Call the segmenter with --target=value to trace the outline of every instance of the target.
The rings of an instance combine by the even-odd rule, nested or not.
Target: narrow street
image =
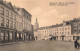
[[[10,45],[0,46],[0,51],[79,51],[80,49],[75,49],[73,45],[74,45],[73,42],[67,42],[57,41],[53,41],[45,40],[47,41],[41,40],[43,41],[37,41],[23,42],[19,43],[21,44],[16,44]]]

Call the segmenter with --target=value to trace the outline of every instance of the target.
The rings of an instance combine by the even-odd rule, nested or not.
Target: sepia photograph
[[[0,51],[80,51],[80,0],[0,0]]]

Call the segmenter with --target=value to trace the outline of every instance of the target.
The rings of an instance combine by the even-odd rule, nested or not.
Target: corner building
[[[24,37],[24,30],[26,30],[26,33],[27,31],[29,35],[28,36],[29,37],[28,40],[31,40],[29,39],[31,36],[31,39],[33,35],[31,30],[33,30],[31,28],[33,27],[31,25],[33,24],[31,24],[31,14],[28,13],[27,11],[28,14],[26,15],[25,14],[25,18],[23,15],[21,15],[24,11],[23,12],[19,12],[19,9],[16,10],[15,6],[12,6],[11,2],[7,2],[2,0],[0,0],[0,42],[8,42],[12,41],[10,42],[15,41],[23,41],[25,39],[26,40],[26,38],[25,38],[27,36],[25,35],[25,37]],[[24,20],[26,17],[28,15],[30,15],[30,16],[29,16],[28,16],[28,20],[27,18],[25,22]],[[24,10],[24,9],[23,8],[23,10]],[[20,9],[20,11],[21,11],[21,10]],[[20,13],[21,13],[21,14],[20,15]],[[28,23],[27,24],[27,22],[28,22]],[[28,28],[28,26],[29,26],[29,27]],[[28,31],[28,30],[29,30],[30,31]]]

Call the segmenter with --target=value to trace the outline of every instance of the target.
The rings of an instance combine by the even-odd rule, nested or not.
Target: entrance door
[[[1,31],[1,41],[0,39],[1,42],[5,40],[5,38],[4,31]]]
[[[64,40],[64,36],[62,36],[62,42]]]
[[[79,40],[79,36],[77,36],[77,40]]]
[[[54,37],[54,40],[56,40],[56,37]]]

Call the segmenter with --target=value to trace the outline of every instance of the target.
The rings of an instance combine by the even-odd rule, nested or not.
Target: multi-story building
[[[32,15],[23,8],[18,7],[14,6],[14,8],[22,18],[21,17],[22,21],[21,20],[22,24],[23,32],[22,30],[23,34],[23,37],[25,37],[24,40],[27,39],[27,40],[31,40],[32,38],[31,37],[33,36],[32,32],[32,28],[31,19]]]
[[[63,23],[50,26],[38,28],[35,32],[34,30],[34,36],[37,37],[37,40],[46,39],[52,38],[50,37],[53,36],[54,40],[60,40],[64,41],[62,40],[68,41],[72,41],[76,39],[78,39],[79,41],[80,37],[80,18],[78,18],[71,20],[67,21],[63,21]],[[75,32],[76,32],[76,33],[75,34]]]
[[[71,24],[71,31],[73,38],[73,40],[77,39],[80,40],[80,17],[78,18],[76,18],[72,20],[68,21],[66,21],[67,24]]]
[[[25,40],[23,39],[28,40],[26,39],[30,40],[30,37],[34,36],[32,34],[32,29],[31,18],[31,14],[27,12],[24,8],[17,8],[14,6],[12,6],[11,2],[7,2],[2,0],[0,0],[0,42],[4,42],[5,40],[5,42],[10,41]],[[26,32],[26,35],[24,35],[24,32]],[[26,16],[23,15],[24,13],[25,15]],[[26,36],[27,35],[29,36]],[[26,38],[27,37],[29,38]]]

